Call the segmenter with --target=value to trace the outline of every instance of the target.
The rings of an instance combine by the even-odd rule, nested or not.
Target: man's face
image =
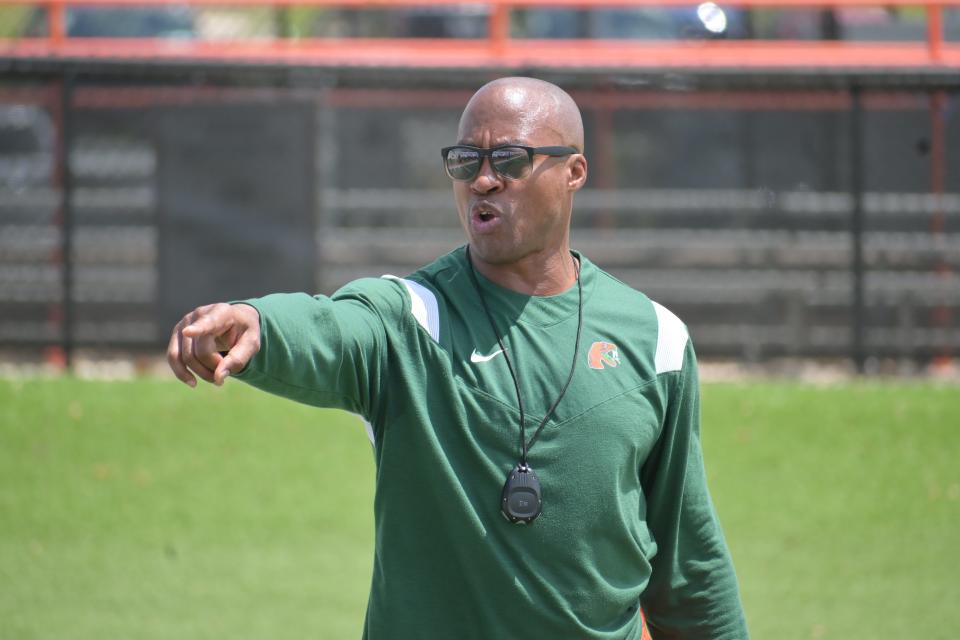
[[[453,185],[460,221],[468,237],[471,250],[480,260],[489,264],[509,265],[537,252],[555,250],[563,246],[567,238],[572,197],[569,187],[569,173],[566,168],[567,157],[552,157],[537,155],[527,177],[517,180],[505,178],[495,173],[486,158],[477,176],[471,181],[454,181]],[[549,127],[549,115],[530,108],[518,97],[492,95],[471,102],[461,118],[458,143],[485,148],[506,144],[515,144],[533,147],[563,144],[561,133]]]

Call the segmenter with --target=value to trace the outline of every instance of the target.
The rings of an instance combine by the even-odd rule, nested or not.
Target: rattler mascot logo
[[[620,363],[618,348],[615,344],[603,341],[597,341],[592,344],[588,353],[588,363],[590,368],[595,369],[604,369],[605,366],[614,367],[618,366]]]

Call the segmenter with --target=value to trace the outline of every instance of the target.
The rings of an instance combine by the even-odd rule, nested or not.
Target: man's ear
[[[568,188],[572,191],[576,191],[580,189],[585,185],[588,173],[588,166],[586,158],[583,154],[574,154],[569,157],[568,164]]]

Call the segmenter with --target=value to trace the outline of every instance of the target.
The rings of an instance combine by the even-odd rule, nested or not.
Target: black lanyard
[[[583,316],[582,284],[580,277],[580,264],[575,259],[576,278],[578,289],[578,322],[573,361],[566,381],[560,393],[547,412],[528,444],[525,434],[525,416],[518,378],[501,337],[498,332],[476,276],[467,245],[465,252],[471,278],[475,287],[491,328],[503,353],[515,387],[520,417],[520,434],[521,456],[519,464],[509,474],[501,495],[501,510],[505,518],[514,523],[525,524],[532,522],[542,512],[542,501],[539,480],[527,461],[528,454],[567,391],[572,380],[578,358]]]

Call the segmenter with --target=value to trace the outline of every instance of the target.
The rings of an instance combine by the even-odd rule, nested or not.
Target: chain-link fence
[[[449,186],[437,150],[455,139],[457,118],[471,91],[494,73],[302,71],[280,67],[241,71],[229,68],[160,66],[102,71],[69,66],[22,69],[0,81],[0,345],[24,348],[106,346],[158,352],[176,319],[197,304],[291,290],[327,292],[360,275],[404,274],[463,242]],[[690,326],[701,356],[757,360],[783,356],[854,359],[889,358],[918,363],[955,356],[960,343],[960,145],[960,95],[950,82],[909,83],[875,76],[865,85],[854,75],[806,75],[802,81],[746,74],[737,79],[674,74],[626,78],[616,74],[574,71],[541,75],[570,89],[585,115],[590,179],[575,201],[573,244],[595,262],[678,313]]]

